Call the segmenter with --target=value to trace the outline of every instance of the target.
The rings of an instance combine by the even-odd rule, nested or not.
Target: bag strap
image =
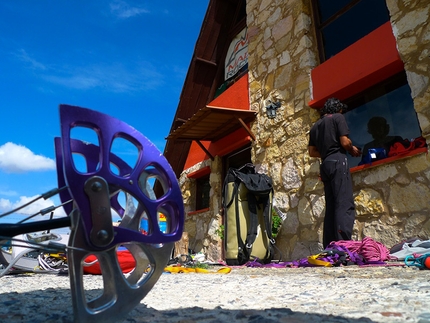
[[[261,204],[263,205],[263,216],[265,227],[266,234],[270,244],[274,246],[275,242],[272,236],[272,227],[270,217],[271,208],[272,204],[271,202],[270,195],[273,191],[273,188],[271,192],[265,196],[261,196],[257,198],[253,193],[248,191],[247,197],[248,199],[248,206],[250,218],[250,226],[248,232],[246,241],[245,246],[249,254],[251,255],[252,246],[255,241],[257,235],[258,219],[257,209],[259,209]],[[271,254],[271,249],[269,245],[266,252],[266,258]]]
[[[258,205],[257,204],[257,200],[254,194],[252,194],[248,189],[247,199],[248,197],[248,208],[249,212],[250,224],[247,235],[245,246],[249,252],[252,248],[253,244],[255,241],[257,235],[258,219],[257,209]]]
[[[240,183],[235,175],[235,169],[229,169],[228,173],[224,181],[222,192],[222,205],[225,213],[227,213],[227,209],[232,206],[233,202],[235,201],[234,208],[235,206],[236,227],[236,231],[238,246],[238,259],[239,263],[244,263],[249,259],[245,253],[244,248],[245,250],[245,245],[242,240],[240,234],[240,226],[238,204],[238,187]],[[233,190],[231,196],[227,196],[227,192],[228,180],[230,174],[234,176],[233,186]],[[227,220],[225,222],[225,229],[228,230]],[[227,247],[227,239],[224,239],[225,247]]]
[[[263,205],[264,205],[264,212],[263,212],[266,229],[267,236],[269,240],[272,244],[274,244],[274,240],[272,236],[272,226],[271,215],[272,205],[271,194],[273,197],[273,188],[270,193],[266,198],[266,200]]]
[[[231,205],[232,202],[235,201],[235,206],[234,204],[235,209],[236,225],[236,231],[238,246],[238,261],[241,265],[249,260],[249,253],[244,242],[241,237],[240,223],[239,204],[239,197],[238,195],[239,187],[241,183],[237,178],[235,178],[231,201],[229,204]]]
[[[264,208],[263,214],[266,232],[270,245],[269,245],[267,250],[266,257],[272,258],[270,256],[271,252],[273,256],[274,251],[272,247],[272,246],[275,247],[275,240],[273,239],[272,232],[272,219],[271,214],[272,208],[273,188],[272,188],[271,192],[265,197],[265,201],[263,202]],[[277,248],[275,249],[278,249],[279,254],[281,255],[281,251]]]

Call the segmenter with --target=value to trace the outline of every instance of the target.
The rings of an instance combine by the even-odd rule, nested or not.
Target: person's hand
[[[356,157],[358,157],[362,155],[362,153],[360,149],[355,146],[352,146],[352,148],[350,152],[351,156]]]

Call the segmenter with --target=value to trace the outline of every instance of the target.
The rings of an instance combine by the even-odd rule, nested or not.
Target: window
[[[237,151],[234,152],[228,155],[223,158],[223,178],[225,178],[229,168],[239,168],[248,163],[251,163],[251,145],[246,145],[248,146],[243,147]]]
[[[389,14],[385,0],[313,0],[313,6],[315,14],[316,30],[319,48],[321,63],[333,56],[379,27],[389,20]]]
[[[406,139],[411,140],[421,136],[421,132],[411,96],[411,92],[404,71],[386,81],[379,84],[367,90],[361,94],[344,102],[348,105],[348,111],[344,115],[351,132],[350,137],[354,145],[362,149],[365,154],[364,148],[371,147],[382,147],[386,149],[386,154],[393,143]],[[351,167],[357,166],[361,161],[361,158],[355,158],[348,155],[348,160]]]
[[[209,197],[210,191],[209,174],[204,176],[196,179],[196,210],[201,210],[207,208],[209,208]]]
[[[355,158],[348,155],[350,167],[372,163],[378,160],[382,160],[395,154],[407,154],[412,150],[423,147],[421,132],[402,62],[398,60],[394,65],[390,55],[398,51],[390,41],[385,42],[386,47],[367,47],[380,36],[379,44],[386,40],[385,36],[392,36],[391,28],[387,29],[389,25],[389,14],[385,0],[312,0],[321,65],[313,71],[314,94],[318,91],[317,101],[334,93],[344,97],[349,95],[349,99],[343,100],[349,107],[348,111],[344,114],[351,132],[350,137],[355,146],[362,148],[364,158]],[[322,81],[330,78],[335,73],[348,73],[344,80],[354,80],[347,84],[340,82],[330,87],[324,87]],[[360,69],[339,69],[344,63],[346,55],[350,64],[360,60]],[[373,62],[369,52],[382,60]],[[323,63],[332,57],[330,62]],[[333,57],[341,52],[340,56]]]

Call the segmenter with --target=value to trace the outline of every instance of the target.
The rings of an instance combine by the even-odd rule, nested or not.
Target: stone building
[[[224,177],[228,168],[252,162],[258,170],[272,176],[275,188],[275,204],[286,216],[276,241],[285,261],[315,253],[321,249],[324,202],[323,185],[319,178],[319,160],[309,157],[307,149],[309,128],[319,117],[318,111],[328,97],[338,97],[350,107],[345,114],[354,145],[362,148],[373,139],[368,130],[368,121],[373,117],[383,117],[389,126],[388,136],[402,136],[403,144],[386,152],[386,158],[375,160],[349,159],[353,181],[356,214],[353,237],[357,241],[368,235],[389,247],[406,238],[416,237],[430,239],[430,158],[423,143],[430,141],[430,95],[429,78],[430,56],[429,1],[372,0],[330,1],[308,0],[211,0],[197,42],[164,153],[177,174],[183,194],[186,216],[185,229],[188,233],[190,248],[196,252],[203,251],[210,260],[223,259],[223,250],[219,230],[223,221],[221,194]]]

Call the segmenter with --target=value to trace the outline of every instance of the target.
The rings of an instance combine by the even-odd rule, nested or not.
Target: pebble
[[[299,323],[309,322],[316,323],[401,322],[430,323],[430,270],[420,270],[415,267],[396,266],[372,267],[345,266],[341,267],[283,268],[233,268],[229,274],[208,274],[186,273],[178,274],[164,273],[146,297],[124,318],[123,322],[136,323],[144,322],[159,323],[219,323],[223,322],[272,323],[278,322]],[[73,322],[73,310],[68,275],[36,274],[6,275],[0,279],[0,322],[53,323]],[[102,277],[96,275],[85,275],[83,279],[86,290],[96,295],[102,291]]]

